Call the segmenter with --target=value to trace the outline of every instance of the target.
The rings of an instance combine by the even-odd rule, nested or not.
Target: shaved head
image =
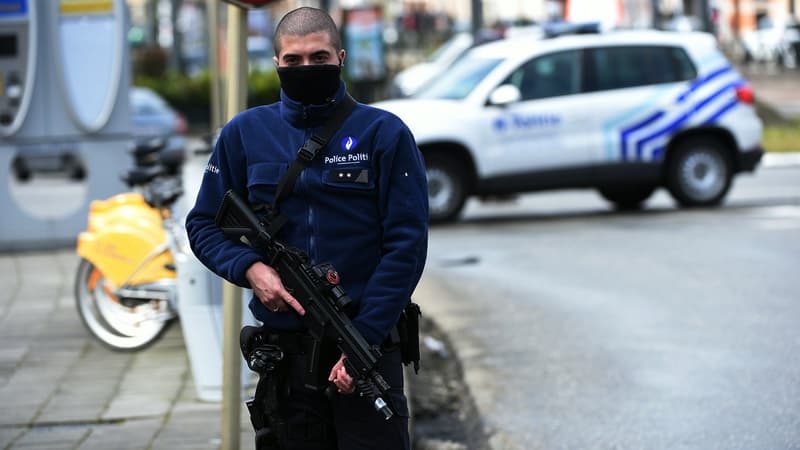
[[[323,10],[310,7],[300,7],[289,12],[280,20],[276,28],[273,40],[273,45],[276,57],[280,55],[282,43],[281,38],[288,35],[295,36],[305,36],[312,33],[321,32],[327,34],[330,39],[330,43],[337,52],[342,49],[341,38],[338,29],[329,14]]]

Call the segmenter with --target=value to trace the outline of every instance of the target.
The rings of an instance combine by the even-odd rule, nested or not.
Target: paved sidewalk
[[[767,103],[787,119],[800,119],[800,70],[781,70],[773,66],[753,64],[749,66],[739,66],[739,70],[752,86],[756,99]]]
[[[0,253],[0,405],[0,450],[29,449],[104,449],[138,449],[191,450],[216,449],[220,446],[221,406],[217,403],[205,403],[197,400],[179,323],[174,324],[162,340],[149,349],[138,353],[115,353],[95,342],[84,327],[74,306],[73,285],[78,259],[73,249],[52,252]],[[242,415],[240,449],[253,449],[252,432],[247,414],[243,407]]]

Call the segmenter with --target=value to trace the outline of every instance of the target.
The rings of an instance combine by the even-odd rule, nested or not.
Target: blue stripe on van
[[[713,114],[702,123],[706,124],[710,124],[715,122],[720,117],[733,108],[739,104],[738,98],[735,98],[730,101],[721,107]],[[654,162],[662,159],[664,154],[665,149],[665,145],[660,145],[653,150],[651,154],[651,158]]]
[[[637,106],[622,113],[605,122],[604,127],[604,133],[606,152],[606,159],[613,160],[621,145],[625,145],[623,138],[618,145],[614,145],[612,137],[617,131],[621,127],[626,123],[648,111],[653,110],[654,106],[661,103],[663,98],[675,87],[671,84],[665,84],[657,86],[649,97]]]
[[[705,76],[697,80],[690,85],[688,90],[680,95],[676,99],[677,103],[681,103],[685,101],[689,96],[691,94],[706,84],[710,81],[724,74],[731,72],[734,69],[728,65],[711,72]]]
[[[639,129],[647,126],[659,119],[666,113],[662,110],[663,111],[658,111],[650,116],[639,122],[634,124],[631,126],[622,130],[621,137],[621,158],[623,161],[627,160],[627,139],[630,134],[631,133]]]
[[[706,124],[713,123],[732,108],[739,104],[739,98],[735,98],[730,101],[724,105],[704,122]]]
[[[682,126],[688,119],[691,115],[698,112],[718,97],[724,94],[728,91],[740,85],[742,81],[738,80],[734,82],[727,84],[710,95],[700,101],[687,111],[661,129],[639,140],[636,144],[636,153],[637,159],[641,159],[643,148],[646,143],[666,134],[672,133]],[[726,111],[723,111],[713,116],[715,120]]]
[[[689,98],[691,94],[715,79],[734,70],[731,66],[726,64],[726,65],[715,70],[696,80],[689,85],[686,90],[680,93],[676,98],[676,104],[682,103]],[[621,130],[620,136],[621,154],[621,159],[626,161],[628,156],[627,139],[632,133],[651,124],[665,114],[663,110],[657,112],[641,121]],[[636,156],[641,157],[639,149]]]

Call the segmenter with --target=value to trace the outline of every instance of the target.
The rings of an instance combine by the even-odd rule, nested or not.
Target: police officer
[[[193,251],[208,268],[233,283],[254,290],[249,306],[255,317],[283,343],[299,342],[283,347],[288,356],[286,387],[280,386],[280,411],[286,424],[280,432],[282,449],[409,449],[408,410],[404,394],[401,357],[392,341],[392,331],[422,274],[427,252],[428,197],[423,159],[409,130],[399,118],[385,111],[359,103],[308,167],[297,178],[290,195],[279,203],[281,213],[289,219],[276,238],[307,253],[314,262],[330,262],[337,268],[342,284],[353,300],[352,323],[370,345],[383,346],[379,371],[391,386],[390,399],[396,414],[387,421],[354,392],[354,380],[342,364],[347,355],[327,351],[317,375],[337,388],[338,395],[328,396],[303,382],[309,359],[300,317],[306,311],[284,287],[278,274],[257,251],[225,237],[213,221],[225,192],[230,188],[253,205],[273,203],[277,186],[305,141],[323,125],[348,95],[340,73],[346,57],[336,25],[325,11],[305,6],[286,13],[277,26],[274,37],[275,61],[281,84],[280,102],[253,108],[237,115],[224,127],[208,163],[196,202],[185,223]]]

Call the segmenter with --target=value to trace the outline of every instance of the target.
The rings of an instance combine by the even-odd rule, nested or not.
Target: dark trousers
[[[391,387],[390,400],[396,413],[391,419],[385,420],[382,414],[374,410],[370,402],[356,393],[347,395],[337,394],[330,399],[321,391],[314,391],[303,387],[303,377],[306,367],[306,357],[302,354],[288,355],[289,361],[288,381],[291,387],[285,408],[287,423],[287,450],[410,450],[408,427],[408,411],[407,400],[403,391],[403,373],[400,350],[387,350],[379,361],[379,371]],[[322,373],[326,380],[333,363],[327,362],[323,366]]]

